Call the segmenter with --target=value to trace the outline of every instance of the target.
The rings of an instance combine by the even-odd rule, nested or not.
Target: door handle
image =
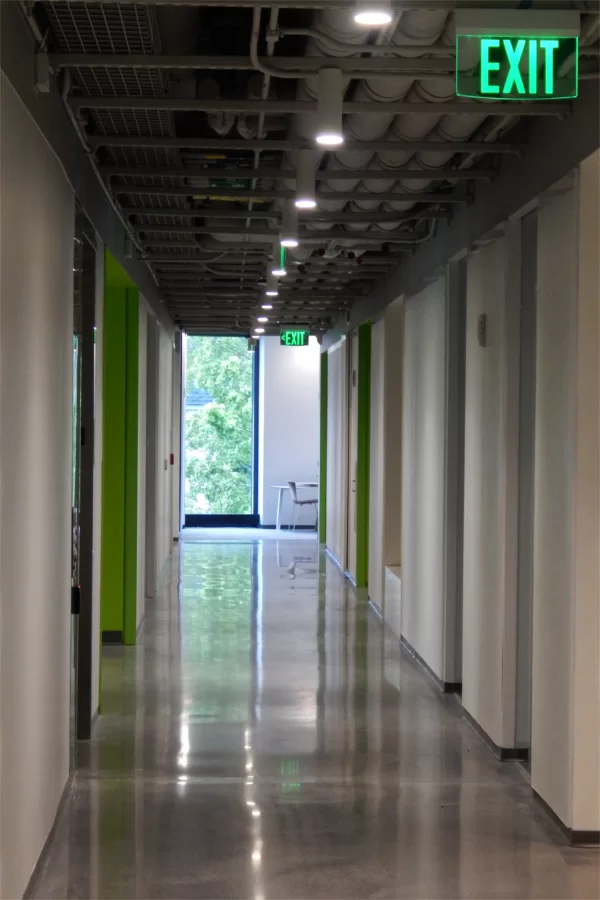
[[[71,593],[71,615],[79,615],[81,606],[81,590],[79,586],[72,586]]]

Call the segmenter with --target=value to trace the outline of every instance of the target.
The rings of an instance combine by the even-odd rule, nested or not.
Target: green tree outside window
[[[185,506],[187,514],[248,515],[252,513],[253,356],[247,349],[247,341],[242,338],[220,337],[189,337],[187,342],[186,413],[186,459]]]

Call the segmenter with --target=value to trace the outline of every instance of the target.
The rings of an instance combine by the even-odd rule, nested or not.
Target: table
[[[284,492],[290,490],[288,483],[284,485],[272,485],[271,487],[279,491],[278,498],[276,528],[278,531],[280,528],[281,514]],[[296,488],[312,488],[317,489],[319,486],[318,482],[296,482]]]

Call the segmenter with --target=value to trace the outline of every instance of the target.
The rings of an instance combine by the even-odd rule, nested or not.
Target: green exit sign
[[[578,93],[578,38],[574,36],[517,36],[458,34],[456,41],[456,92],[458,96],[477,98],[516,100],[545,100],[575,98]],[[567,64],[562,72],[563,62]]]
[[[280,336],[280,344],[284,346],[305,347],[309,345],[310,333],[308,329],[286,329],[281,331]]]

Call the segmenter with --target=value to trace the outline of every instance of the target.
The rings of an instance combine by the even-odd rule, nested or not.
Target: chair
[[[317,528],[318,520],[318,498],[300,500],[298,497],[297,486],[296,482],[288,481],[293,503],[292,520],[292,530],[295,531],[298,515],[298,511],[304,507],[314,506],[316,517],[315,529]]]

